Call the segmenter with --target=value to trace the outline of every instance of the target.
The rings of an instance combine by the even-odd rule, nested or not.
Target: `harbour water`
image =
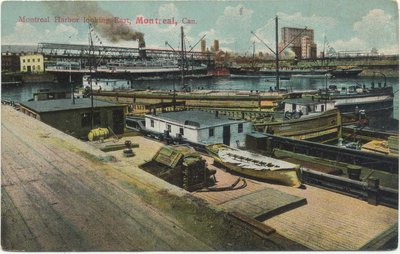
[[[191,90],[240,90],[267,91],[271,88],[275,87],[275,77],[249,78],[213,77],[210,78],[189,78],[185,79],[185,86]],[[280,87],[295,91],[323,89],[327,86],[335,85],[339,88],[357,85],[364,85],[370,88],[373,81],[377,87],[379,83],[384,84],[383,78],[379,78],[359,77],[351,79],[339,79],[333,78],[325,79],[324,77],[318,78],[298,77],[294,77],[289,80],[280,80]],[[2,99],[16,101],[16,102],[25,101],[32,99],[34,93],[42,89],[47,89],[61,91],[70,91],[72,87],[68,84],[56,83],[30,83],[32,84],[2,86]],[[174,80],[141,80],[132,82],[132,89],[138,89],[169,90],[184,90],[180,79]],[[399,80],[396,78],[387,78],[386,83],[393,87],[394,95],[394,103],[393,118],[399,120]],[[82,86],[82,84],[75,84],[76,87]]]

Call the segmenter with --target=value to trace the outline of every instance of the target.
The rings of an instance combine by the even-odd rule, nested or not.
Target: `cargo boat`
[[[306,115],[296,119],[263,119],[258,121],[254,121],[253,126],[256,131],[274,134],[275,135],[289,137],[296,139],[325,142],[329,142],[337,139],[339,134],[342,121],[339,110],[335,109],[331,109],[323,112]]]
[[[279,160],[269,157],[234,148],[221,144],[215,144],[213,145],[207,145],[206,148],[207,152],[213,157],[216,162],[237,173],[263,180],[269,180],[280,184],[295,187],[301,187],[301,181],[299,180],[298,173],[300,166],[298,165]]]
[[[279,101],[292,95],[285,92],[277,91],[268,92],[258,91],[233,91],[211,90],[199,90],[188,92],[182,91],[149,90],[135,90],[113,91],[100,91],[94,90],[93,93],[96,98],[106,100],[110,100],[116,102],[136,105],[155,104],[175,101],[178,102],[185,102],[187,107],[208,108],[212,107],[219,108],[235,108],[260,109],[271,109],[277,106]]]
[[[334,106],[339,109],[343,113],[353,112],[357,109],[361,110],[365,110],[369,114],[378,111],[383,111],[390,112],[393,108],[393,96],[394,98],[393,89],[391,86],[378,87],[374,87],[369,88],[358,86],[343,87],[339,90],[336,85],[331,85],[328,89],[324,90],[320,90],[317,99],[324,101],[334,102]]]

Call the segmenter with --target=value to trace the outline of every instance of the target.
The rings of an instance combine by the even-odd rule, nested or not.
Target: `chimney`
[[[146,55],[145,42],[143,38],[141,38],[140,40],[139,38],[138,49],[139,53],[139,57],[144,60],[145,58],[146,60]]]

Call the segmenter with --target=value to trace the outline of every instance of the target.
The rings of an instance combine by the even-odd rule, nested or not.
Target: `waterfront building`
[[[201,52],[206,52],[206,40],[202,39],[201,42]]]
[[[15,53],[7,52],[3,52],[1,56],[1,67],[3,72],[6,71],[15,72],[20,71],[20,62],[19,55]]]
[[[218,52],[219,50],[219,40],[214,40],[213,47],[215,52]]]
[[[227,118],[229,117],[202,111],[194,110],[192,111],[185,111],[171,112],[156,114],[149,114],[145,115],[145,122],[146,130],[159,134],[165,134],[167,131],[170,137],[177,138],[182,138],[183,140],[202,145],[221,143],[234,147],[244,146],[246,134],[251,132],[252,127],[250,122],[243,120],[234,120]]]
[[[301,51],[302,53],[301,58],[304,59],[315,59],[316,57],[317,52],[316,49],[316,44],[312,42],[309,36],[303,36],[301,42]]]
[[[20,71],[23,72],[41,73],[44,72],[44,59],[42,54],[28,54],[26,55],[21,55],[20,58]]]
[[[80,99],[75,99],[75,103],[70,99],[45,100],[41,101],[35,101],[21,102],[20,111],[51,126],[77,138],[86,138],[91,129],[91,117],[92,111],[90,98],[84,98]],[[123,104],[117,104],[98,100],[94,100],[93,106],[93,128],[106,128],[110,127],[116,135],[124,133],[125,121],[125,117],[127,110],[127,106]]]
[[[317,50],[316,45],[314,42],[314,30],[312,29],[297,28],[287,27],[283,27],[281,30],[281,42],[279,46],[281,48],[285,47],[287,44],[291,44],[288,48],[292,50],[299,59],[310,58],[314,59],[317,55]]]

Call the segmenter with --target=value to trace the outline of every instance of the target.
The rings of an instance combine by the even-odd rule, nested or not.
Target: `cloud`
[[[364,16],[353,24],[354,37],[346,41],[338,40],[332,43],[332,46],[337,50],[370,50],[373,48],[377,48],[380,52],[387,53],[398,53],[398,20],[380,9],[374,9],[369,11],[367,15]]]
[[[14,29],[14,33],[6,36],[2,37],[2,44],[35,44],[41,42],[66,43],[64,42],[78,43],[83,41],[78,37],[79,33],[77,29],[71,26],[63,24],[59,24],[53,29],[46,29],[43,31],[38,30],[36,27],[29,23],[17,22]]]
[[[176,6],[172,3],[167,3],[169,4],[164,4],[159,7],[158,12],[160,18],[164,18],[177,17],[179,16],[179,12]]]
[[[338,22],[335,18],[327,16],[321,16],[315,15],[309,16],[305,16],[300,12],[296,12],[292,14],[288,14],[283,12],[277,12],[279,28],[286,27],[306,28],[314,30],[314,37],[317,37],[318,34],[323,34],[323,32],[327,30],[332,29],[337,26]],[[258,28],[254,31],[256,35],[268,45],[271,49],[275,50],[275,18],[270,18],[263,26]],[[251,41],[256,41],[258,44],[261,43],[259,39],[252,35]],[[262,51],[266,51],[271,54],[270,50],[263,46],[264,50]],[[313,40],[316,41],[316,38]]]
[[[227,6],[224,10],[224,11],[223,15],[219,16],[216,23],[217,26],[230,26],[235,25],[233,26],[241,25],[245,22],[242,21],[250,21],[251,18],[254,11],[250,9],[246,8],[241,4],[240,4],[236,6]]]
[[[386,46],[393,43],[397,41],[398,35],[398,25],[391,15],[385,14],[384,10],[378,9],[373,9],[365,16],[361,20],[354,23],[353,27],[358,37],[366,41],[370,47],[377,47]]]
[[[205,39],[209,45],[213,43],[214,40],[219,40],[220,49],[226,49],[238,51],[242,51],[247,49],[250,44],[249,37],[250,37],[251,23],[254,11],[252,9],[246,8],[243,4],[239,4],[235,6],[229,6],[225,7],[223,13],[219,15],[214,26],[210,29],[199,33],[198,36],[204,36],[202,35],[207,34]]]
[[[359,38],[355,37],[354,37],[349,40],[338,40],[332,43],[332,47],[337,50],[349,50],[360,49],[364,49],[367,47],[367,43],[363,40]]]
[[[14,28],[14,33],[7,36],[3,36],[2,39],[2,44],[28,44],[26,43],[33,40],[29,38],[32,36],[37,36],[37,31],[35,27],[29,23],[19,22],[17,22]]]
[[[332,27],[336,26],[338,22],[335,18],[327,16],[319,16],[314,14],[311,16],[303,16],[301,12],[297,12],[293,14],[289,14],[282,12],[278,12],[277,15],[281,24],[281,26],[290,26],[301,27],[299,28],[306,26],[312,29],[317,29],[322,28],[326,29],[328,27]]]

